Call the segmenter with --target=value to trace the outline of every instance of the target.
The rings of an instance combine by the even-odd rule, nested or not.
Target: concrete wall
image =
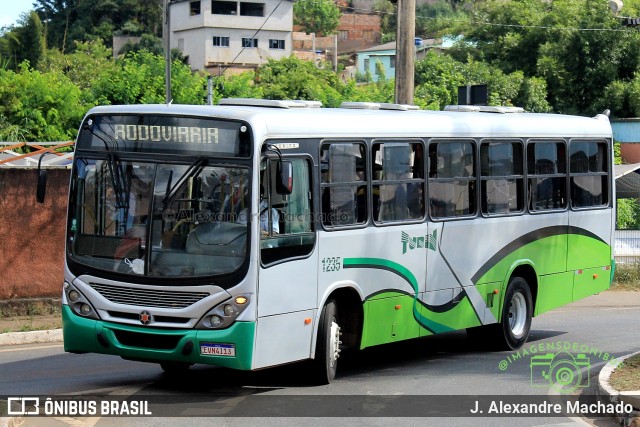
[[[63,275],[65,223],[67,204],[67,197],[70,170],[66,169],[49,169],[46,199],[44,204],[36,203],[35,196],[37,177],[37,171],[33,169],[3,169],[0,173],[0,300],[39,297],[59,297],[62,291]]]

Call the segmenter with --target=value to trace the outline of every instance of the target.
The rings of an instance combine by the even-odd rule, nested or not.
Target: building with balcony
[[[270,59],[279,59],[290,56],[292,52],[293,0],[179,0],[171,2],[169,9],[170,21],[171,47],[179,50],[186,56],[192,69],[206,71],[215,74],[253,69],[265,63]]]

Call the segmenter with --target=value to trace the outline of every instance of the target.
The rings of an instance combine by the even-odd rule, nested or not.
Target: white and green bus
[[[340,108],[319,108],[318,102],[229,99],[216,106],[149,105],[93,107],[79,128],[70,187],[63,301],[64,348],[67,352],[113,354],[127,359],[159,363],[167,371],[178,371],[199,363],[250,371],[308,359],[309,375],[322,384],[333,380],[341,349],[357,349],[462,329],[481,340],[512,350],[524,345],[534,316],[609,288],[613,272],[614,184],[612,174],[612,131],[606,114],[593,118],[527,113],[512,107],[458,107],[435,113],[395,104],[349,103]]]

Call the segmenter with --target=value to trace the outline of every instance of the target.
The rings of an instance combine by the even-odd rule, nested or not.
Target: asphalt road
[[[640,292],[618,292],[608,291],[534,318],[530,340],[520,352],[490,352],[472,346],[463,331],[368,349],[341,359],[337,378],[332,384],[320,387],[309,385],[304,378],[304,365],[297,365],[250,373],[198,365],[178,378],[165,377],[158,365],[126,361],[113,356],[65,354],[59,344],[19,346],[0,349],[0,396],[110,395],[114,400],[127,395],[130,399],[151,400],[152,411],[163,417],[25,417],[23,426],[73,425],[80,426],[135,426],[264,425],[268,426],[307,425],[486,425],[509,426],[514,424],[528,426],[551,425],[613,425],[612,420],[589,417],[555,417],[543,416],[510,418],[424,417],[441,407],[446,415],[456,410],[471,410],[475,395],[550,397],[550,402],[562,399],[537,367],[530,366],[542,356],[568,351],[572,356],[585,355],[572,361],[579,369],[574,394],[594,395],[599,369],[612,358],[640,351]]]

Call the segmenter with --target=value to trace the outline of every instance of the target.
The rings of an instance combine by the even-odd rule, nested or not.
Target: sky
[[[0,28],[6,26],[13,24],[18,20],[21,13],[29,11],[33,9],[33,4],[34,0],[0,0]]]

